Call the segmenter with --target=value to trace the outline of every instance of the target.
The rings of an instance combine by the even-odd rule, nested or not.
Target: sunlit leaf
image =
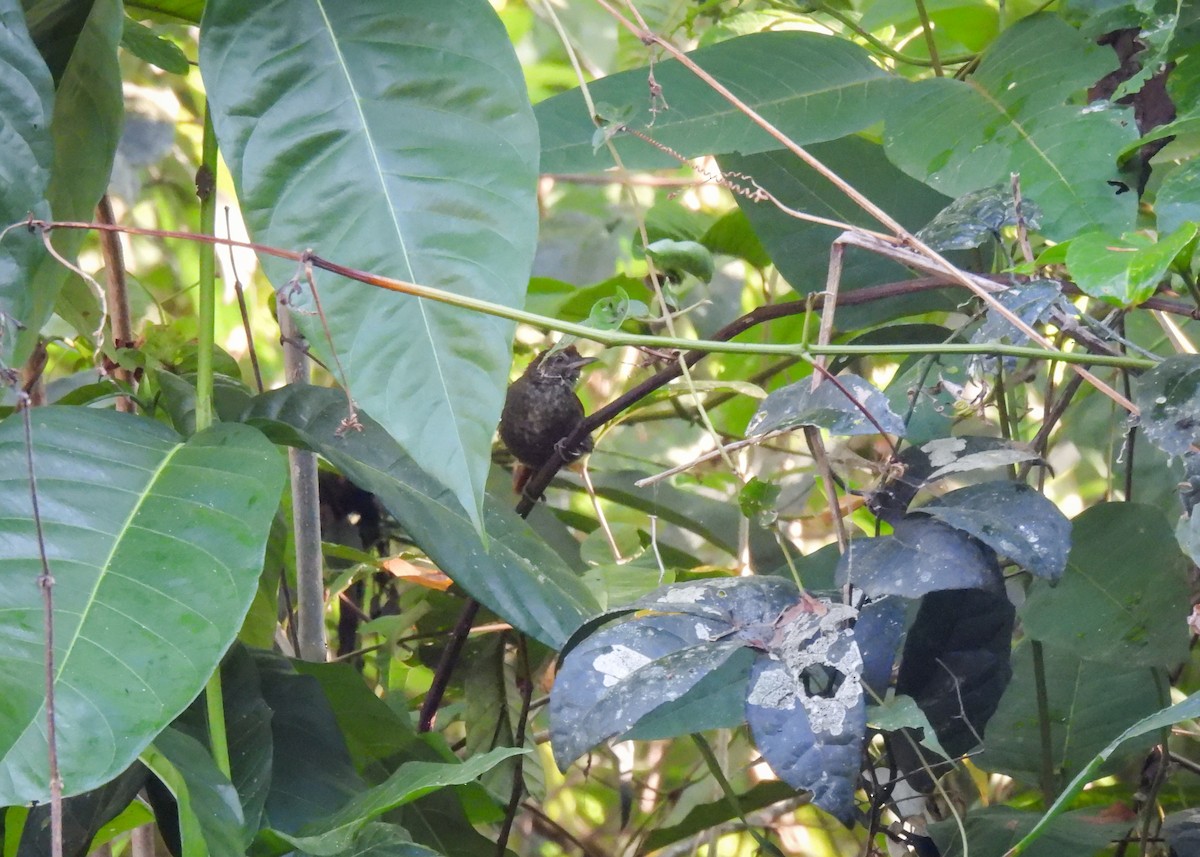
[[[206,4],[200,42],[201,68],[221,151],[234,179],[248,229],[257,241],[294,250],[310,249],[346,265],[513,306],[522,306],[536,243],[537,129],[514,50],[497,16],[484,0],[422,0],[399,5],[383,0],[328,4],[316,0],[255,2],[212,0]],[[483,489],[510,363],[511,322],[317,274],[332,345],[308,293],[292,299],[298,323],[327,366],[341,366],[356,401],[452,492],[477,528],[482,526]],[[297,274],[296,263],[263,257],[264,269],[280,290]]]

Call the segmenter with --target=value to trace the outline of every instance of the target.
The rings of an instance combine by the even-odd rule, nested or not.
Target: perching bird
[[[544,351],[533,360],[522,376],[510,385],[500,419],[499,433],[506,447],[527,468],[537,469],[548,461],[564,439],[573,432],[584,417],[584,407],[573,389],[580,378],[581,367],[597,359],[581,357],[574,345],[558,351]],[[573,448],[561,450],[565,462],[574,461],[592,449],[590,437],[586,437]],[[531,474],[519,466],[514,473],[514,488],[519,492]]]

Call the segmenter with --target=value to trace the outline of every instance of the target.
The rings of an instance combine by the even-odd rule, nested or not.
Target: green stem
[[[838,10],[818,1],[811,4],[814,10],[833,17],[865,40],[874,48],[895,61],[914,66],[935,68],[940,70],[940,65],[935,52],[931,52],[931,59],[927,60],[902,54],[872,35],[851,18]],[[970,62],[977,56],[973,54],[948,57],[941,61],[948,65]]]
[[[206,685],[206,706],[210,744],[214,761],[219,769],[227,778],[231,778],[231,766],[224,713],[223,694],[219,665]]]
[[[215,245],[203,242],[199,248],[199,289],[197,362],[196,431],[201,432],[213,424],[213,355],[215,336]],[[215,235],[216,204],[215,181],[217,166],[217,144],[211,120],[211,113],[206,102],[201,164],[198,172],[197,187],[200,200],[200,234]],[[207,682],[205,694],[210,746],[216,766],[227,777],[232,776],[225,721],[220,669],[219,665]]]
[[[196,427],[197,432],[207,429],[213,423],[213,360],[215,317],[215,245],[203,242],[199,248],[199,289],[197,374]],[[197,185],[200,198],[200,234],[211,235],[215,233],[216,207],[215,180],[217,165],[217,144],[211,120],[211,114],[206,103],[202,152],[202,161],[198,174]]]
[[[923,0],[914,0],[921,23],[924,37],[934,72],[937,77],[943,77],[944,73],[937,50],[931,22]]]
[[[1040,784],[1046,805],[1051,804],[1058,793],[1057,778],[1054,765],[1050,718],[1043,648],[1040,641],[1032,640],[1031,645],[1040,741]]]
[[[799,344],[761,344],[632,334],[617,330],[602,330],[582,324],[569,322],[415,283],[410,283],[356,270],[314,255],[304,254],[304,258],[313,266],[366,284],[479,312],[575,336],[608,346],[628,345],[660,349],[675,348],[721,353],[790,356],[805,359],[820,355],[839,356],[856,356],[926,354],[978,354],[1036,359],[1053,359],[1075,364],[1117,366],[1133,369],[1150,369],[1157,365],[1156,361],[1124,355],[1094,354],[997,343],[970,343],[803,346]]]
[[[778,847],[750,824],[741,807],[736,794],[722,770],[719,762],[704,737],[698,733],[692,733],[691,737],[714,778],[717,782],[727,802],[736,816],[755,839],[763,850],[780,857],[784,857]]]

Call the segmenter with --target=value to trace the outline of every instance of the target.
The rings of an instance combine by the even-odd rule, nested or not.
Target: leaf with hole
[[[852,631],[842,626],[856,612],[844,605],[830,605],[824,614],[802,612],[780,626],[780,638],[770,654],[760,655],[751,673],[745,714],[757,747],[774,772],[793,787],[813,792],[813,803],[845,821],[852,817],[854,788],[861,762],[862,744],[865,731],[865,706],[860,678],[862,659]]]

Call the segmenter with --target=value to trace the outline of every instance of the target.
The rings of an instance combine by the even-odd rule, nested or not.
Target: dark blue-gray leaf
[[[578,645],[563,660],[550,699],[551,741],[556,761],[563,769],[593,746],[631,729],[644,716],[666,703],[679,698],[745,644],[739,640],[718,640],[729,631],[727,624],[699,617],[682,615],[649,615],[606,628]]]
[[[970,486],[950,492],[918,509],[913,513],[930,515],[974,537],[1036,576],[1056,582],[1065,570],[1071,542],[1071,523],[1053,503],[1027,484],[1008,481],[995,481]]]
[[[885,395],[862,378],[851,374],[842,374],[834,381],[827,378],[813,391],[811,379],[805,379],[774,391],[762,402],[747,427],[747,435],[765,434],[771,431],[806,426],[818,426],[835,435],[857,435],[878,433],[881,427],[887,433],[903,435],[905,431],[904,423],[892,409]]]
[[[1027,447],[1002,438],[978,436],[939,437],[916,446],[906,447],[899,455],[894,475],[868,497],[868,506],[876,516],[893,523],[901,519],[919,490],[927,485],[952,474],[997,468],[1026,461],[1041,461],[1040,457]]]
[[[732,655],[720,666],[709,673],[688,691],[677,699],[665,703],[644,717],[628,732],[623,736],[621,740],[660,740],[685,734],[723,728],[735,728],[745,722],[745,701],[750,670],[756,656],[753,649],[743,648]]]
[[[775,625],[781,614],[799,600],[800,595],[793,581],[775,576],[709,579],[668,585],[634,603],[637,609],[706,617],[721,623],[725,631],[735,638],[764,649],[775,634]]]
[[[890,683],[893,669],[905,631],[906,607],[904,600],[894,596],[886,596],[869,602],[861,608],[854,629],[854,636],[863,658],[862,680],[865,687],[874,697],[883,698]]]
[[[865,723],[865,707],[860,679],[862,660],[852,631],[841,626],[855,611],[843,605],[830,605],[825,614],[802,613],[783,628],[784,643],[773,653],[759,656],[752,671],[746,705],[747,720],[758,748],[777,775],[795,788],[812,791],[814,804],[846,821],[852,816],[855,780],[860,766]]]
[[[999,574],[993,560],[967,535],[941,522],[923,516],[899,521],[892,536],[853,540],[839,563],[836,579],[840,586],[848,582],[865,591],[869,596],[898,595],[908,598],[915,598],[937,590],[950,589],[987,588],[998,585]]]
[[[1141,409],[1140,422],[1146,437],[1159,448],[1172,455],[1182,455],[1200,441],[1200,357],[1193,355],[1181,355],[1168,358],[1141,377],[1134,401]]]
[[[995,295],[1000,304],[1011,311],[1028,325],[1034,326],[1043,321],[1051,308],[1060,299],[1061,287],[1057,281],[1040,279]],[[1027,335],[993,310],[989,310],[983,323],[970,338],[973,343],[995,343],[1024,344],[1028,339]],[[1063,301],[1067,308],[1073,311],[1073,307]]]
[[[1015,225],[1018,221],[1018,213],[1011,187],[1007,183],[968,192],[943,209],[932,221],[917,233],[920,239],[936,250],[965,250],[978,247],[990,237],[998,238],[1002,227]],[[1029,228],[1037,229],[1042,210],[1035,204],[1027,200],[1022,202],[1020,214]]]
[[[924,599],[906,638],[896,687],[897,693],[911,696],[925,713],[945,749],[956,757],[978,745],[1011,677],[1010,651],[1016,611],[1004,593],[971,589],[931,593]],[[892,742],[904,772],[920,767],[919,763],[910,764],[905,741]]]

